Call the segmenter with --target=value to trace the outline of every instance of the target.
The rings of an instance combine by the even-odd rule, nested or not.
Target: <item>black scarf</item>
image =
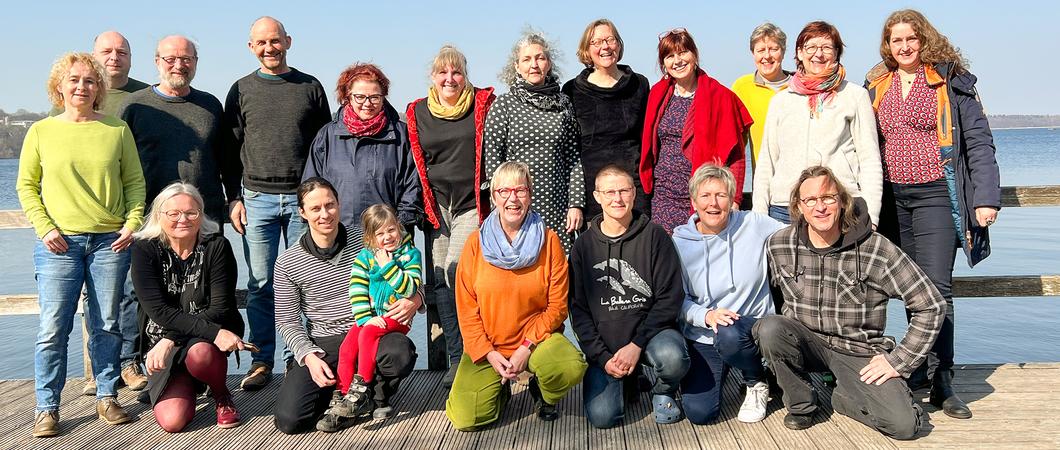
[[[549,111],[559,111],[572,109],[570,101],[568,97],[560,92],[560,87],[558,83],[558,77],[553,73],[549,73],[541,85],[532,85],[519,75],[511,87],[511,91],[522,100],[542,110]]]
[[[345,226],[340,221],[339,226],[338,235],[334,244],[328,248],[321,248],[317,246],[311,235],[311,231],[306,231],[300,239],[300,245],[309,254],[319,259],[327,261],[332,259],[342,251],[347,244],[347,232]]]

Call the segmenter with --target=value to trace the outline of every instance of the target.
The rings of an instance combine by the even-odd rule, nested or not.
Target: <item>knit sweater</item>
[[[674,230],[673,239],[680,257],[685,293],[681,319],[683,333],[687,339],[706,344],[714,344],[714,333],[705,322],[706,313],[712,309],[725,308],[745,317],[761,318],[770,313],[773,307],[768,281],[765,248],[767,238],[785,225],[767,216],[749,211],[731,211],[726,228],[716,235],[703,234],[697,229],[698,215],[692,215],[686,224],[679,226]]]
[[[139,153],[147,188],[146,198],[150,201],[169,184],[179,180],[190,183],[198,188],[204,200],[206,215],[215,220],[221,220],[227,216],[226,203],[220,170],[221,156],[226,144],[222,126],[223,109],[217,98],[210,94],[193,88],[187,96],[179,97],[163,96],[152,87],[130,94],[119,112],[121,119],[127,122],[134,135]],[[239,191],[239,180],[225,180],[227,189],[232,192]]]
[[[355,323],[349,304],[348,285],[353,263],[362,248],[363,234],[359,227],[347,227],[347,246],[331,260],[322,260],[307,252],[300,244],[292,245],[277,258],[274,271],[275,311],[275,327],[300,365],[304,365],[304,357],[313,352],[325,353],[313,342],[316,338],[345,335]]]
[[[761,147],[768,108],[771,100],[777,92],[764,83],[764,79],[755,72],[740,77],[732,83],[731,89],[743,103],[754,121],[750,128],[752,163],[752,170],[755,166]]]
[[[490,351],[497,351],[507,358],[527,339],[534,343],[541,343],[554,332],[560,332],[563,321],[567,318],[568,267],[565,255],[555,232],[548,229],[536,264],[517,270],[507,270],[496,267],[487,262],[482,255],[479,231],[472,233],[467,240],[457,268],[456,282],[454,287],[459,324],[464,343],[464,352],[475,362],[481,362]]]
[[[232,135],[233,146],[224,152],[226,179],[241,180],[246,188],[256,191],[277,194],[294,192],[301,180],[310,145],[319,129],[330,121],[331,115],[324,89],[316,78],[292,68],[289,73],[265,79],[256,71],[238,80],[232,85],[225,102],[225,130]],[[230,201],[237,198],[240,192],[227,192]]]
[[[387,311],[387,306],[400,298],[407,298],[416,292],[422,284],[422,259],[420,251],[414,246],[412,234],[406,233],[401,244],[392,254],[392,260],[382,265],[378,263],[372,251],[367,248],[361,250],[354,261],[350,276],[349,295],[353,314],[358,326],[362,326],[375,316],[383,316]]]
[[[762,144],[753,178],[753,211],[766,213],[770,205],[787,206],[792,190],[802,171],[809,167],[819,165],[828,167],[853,196],[864,198],[868,205],[868,212],[873,224],[878,223],[882,192],[882,170],[874,112],[866,89],[844,80],[817,118],[812,117],[806,97],[789,89],[776,94],[771,101],[767,114]]]
[[[46,118],[33,124],[27,132],[20,156],[18,175],[15,184],[20,203],[37,236],[42,238],[54,228],[65,234],[114,232],[123,227],[135,231],[141,226],[145,200],[144,179],[132,134],[124,122],[111,116],[103,116],[100,120],[76,123],[53,117]]]

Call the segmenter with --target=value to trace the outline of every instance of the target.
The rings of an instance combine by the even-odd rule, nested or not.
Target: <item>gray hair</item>
[[[156,58],[160,56],[158,49],[159,45],[164,41],[170,38],[181,38],[187,41],[193,50],[194,56],[198,57],[198,53],[199,47],[197,43],[189,37],[182,35],[167,35],[159,40],[156,46],[154,55]]]
[[[190,196],[202,212],[205,203],[199,191],[193,184],[177,181],[167,186],[155,197],[150,206],[147,220],[142,229],[132,235],[136,239],[144,240],[159,239],[163,245],[168,247],[169,243],[165,236],[161,226],[164,214],[161,208],[165,202],[179,195],[185,195]],[[201,212],[200,219],[199,237],[208,234],[218,233],[221,225]]]
[[[704,183],[712,179],[720,180],[724,184],[730,199],[734,199],[736,191],[736,182],[732,173],[728,168],[708,163],[701,166],[694,172],[689,182],[689,192],[690,198],[694,198],[700,186]]]
[[[511,87],[520,76],[516,69],[520,51],[527,46],[534,44],[540,45],[549,61],[550,65],[550,71],[546,76],[553,74],[558,78],[562,74],[556,66],[556,62],[562,57],[561,53],[542,33],[528,27],[523,30],[520,38],[514,45],[505,66],[502,69],[498,76],[501,82]]]
[[[754,49],[755,43],[763,39],[769,38],[773,39],[778,43],[782,50],[786,51],[786,42],[787,36],[779,27],[769,22],[765,22],[754,29],[750,37],[750,49],[753,53]]]

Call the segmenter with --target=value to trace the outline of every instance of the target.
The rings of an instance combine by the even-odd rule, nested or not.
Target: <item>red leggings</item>
[[[373,380],[376,367],[376,356],[380,338],[386,334],[393,332],[405,334],[410,330],[409,326],[400,323],[388,317],[382,317],[386,324],[385,328],[369,325],[359,326],[355,325],[351,328],[340,347],[337,375],[338,376],[337,387],[342,394],[346,393],[353,379],[355,363],[357,368],[356,373],[369,383]]]
[[[226,384],[227,358],[213,343],[198,342],[189,349],[183,365],[172,368],[168,381],[153,410],[156,421],[166,432],[174,433],[182,430],[194,419],[196,399],[196,381],[204,383],[210,387],[214,400],[231,396]]]

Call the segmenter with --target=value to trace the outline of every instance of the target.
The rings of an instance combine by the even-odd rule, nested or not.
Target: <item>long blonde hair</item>
[[[164,246],[169,247],[169,241],[166,237],[161,225],[161,220],[170,220],[163,217],[162,205],[167,201],[179,195],[186,195],[192,198],[200,210],[199,238],[207,234],[219,233],[220,229],[220,224],[207,216],[203,210],[204,202],[197,188],[191,184],[178,181],[167,186],[155,197],[150,206],[147,221],[140,231],[134,233],[133,238],[142,240],[159,239]]]

